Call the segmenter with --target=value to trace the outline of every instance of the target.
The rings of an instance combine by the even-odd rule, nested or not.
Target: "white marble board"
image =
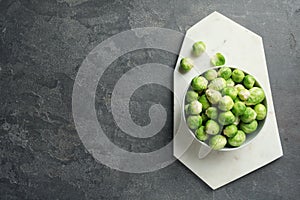
[[[206,183],[214,190],[237,179],[275,160],[283,155],[276,119],[269,80],[262,38],[249,30],[217,12],[214,12],[196,24],[187,31],[177,62],[174,74],[174,156]],[[197,154],[201,144],[194,141],[186,126],[182,120],[182,108],[181,102],[183,102],[184,92],[192,78],[210,67],[209,58],[217,52],[221,52],[226,57],[226,65],[232,66],[236,66],[248,72],[257,78],[265,91],[268,104],[268,114],[264,125],[261,131],[252,143],[243,148],[234,151],[226,152],[219,152],[213,151],[208,156],[203,159],[198,159]],[[194,41],[204,41],[207,46],[206,53],[199,58],[194,58],[195,66],[191,71],[185,74],[178,73],[179,63],[182,57],[191,57],[191,48]]]

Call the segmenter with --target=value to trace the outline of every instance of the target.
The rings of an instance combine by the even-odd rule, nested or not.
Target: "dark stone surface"
[[[299,133],[300,105],[299,79],[300,71],[300,1],[296,0],[254,1],[256,0],[216,1],[176,0],[155,2],[136,0],[131,1],[87,0],[0,0],[0,199],[221,199],[298,199],[300,195],[300,137]],[[220,12],[263,37],[278,124],[284,152],[284,157],[214,192],[179,162],[175,162],[166,168],[151,173],[133,174],[113,170],[99,163],[86,151],[79,138],[72,119],[71,101],[72,89],[77,70],[88,52],[102,41],[117,33],[137,27],[153,26],[162,27],[184,32],[195,23],[215,10]],[[161,86],[149,85],[138,89],[132,98],[131,109],[133,119],[137,124],[144,125],[149,123],[149,118],[141,113],[148,112],[149,106],[158,101],[168,109],[168,118],[165,128],[152,140],[139,141],[118,132],[113,123],[107,122],[104,125],[107,136],[119,146],[127,150],[137,152],[147,152],[155,150],[165,145],[171,140],[172,130],[172,93]],[[109,67],[99,84],[104,84],[107,98],[111,94],[115,77],[119,77],[129,69],[142,63],[154,61],[174,66],[177,56],[153,50],[141,50],[125,55]],[[98,101],[99,109],[103,108],[110,112],[105,102]]]

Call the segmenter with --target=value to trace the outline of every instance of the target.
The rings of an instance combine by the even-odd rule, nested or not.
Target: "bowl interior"
[[[240,148],[244,147],[254,140],[256,137],[260,132],[263,127],[268,116],[268,112],[265,118],[265,119],[259,121],[257,129],[253,132],[249,134],[246,134],[246,139],[244,143],[241,146],[237,147],[227,147],[227,146],[217,151],[229,151],[236,150]],[[185,124],[186,122],[186,116],[184,108],[186,103],[185,99],[187,91],[190,89],[191,82],[190,80],[188,87],[186,88],[183,100],[182,109],[183,117]],[[208,142],[207,144],[208,141],[203,142],[203,141],[198,140],[195,135],[194,131],[188,128],[189,131],[195,139],[198,142],[205,146],[209,147]],[[239,70],[242,70],[247,76],[247,74],[251,75],[255,78],[256,82],[254,86],[255,86],[262,88],[264,92],[265,91],[264,89],[259,82],[256,77],[246,71],[242,69]],[[211,69],[213,69],[217,70],[224,66],[219,66],[221,67],[212,67],[208,68],[198,75],[202,75],[207,71]],[[267,110],[268,111],[268,105],[266,97],[261,104],[264,104]],[[229,66],[232,70],[236,69],[240,69],[237,67],[235,67]],[[222,126],[221,129],[223,128]]]

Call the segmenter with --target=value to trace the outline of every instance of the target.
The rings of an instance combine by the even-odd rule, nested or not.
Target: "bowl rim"
[[[265,101],[264,105],[266,106],[267,112],[265,119],[262,120],[263,122],[260,128],[260,130],[256,130],[255,133],[255,135],[249,140],[238,147],[225,147],[221,149],[217,150],[214,150],[215,151],[224,151],[222,152],[237,150],[243,148],[247,146],[251,143],[256,139],[258,134],[261,132],[262,128],[263,128],[268,116],[268,107],[269,107],[267,98],[266,93],[265,95],[265,99],[262,101]],[[182,115],[184,122],[186,125],[186,127],[195,140],[202,145],[213,150],[206,142],[201,141],[196,137],[194,133],[187,125],[185,111],[185,99],[186,95],[189,90],[191,83],[192,79],[196,77],[195,75],[188,83],[188,85],[185,90],[182,103]],[[232,69],[238,69],[242,71],[248,75],[250,75],[254,77],[258,86],[263,89],[264,93],[265,93],[265,90],[260,81],[256,80],[258,79],[250,73],[247,72],[249,71],[240,68],[233,65],[224,65],[220,66],[208,67],[203,70],[198,70],[200,71],[196,72],[200,74],[198,76],[202,75],[207,71],[211,69],[215,69],[215,70],[219,69],[223,67],[228,67]]]

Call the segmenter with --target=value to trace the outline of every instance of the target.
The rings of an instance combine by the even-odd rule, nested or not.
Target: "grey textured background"
[[[130,1],[90,0],[0,0],[0,188],[0,199],[217,199],[298,199],[300,195],[300,157],[299,144],[300,94],[299,90],[300,80],[300,0],[292,0],[257,1],[253,0],[219,1],[174,0],[168,1],[148,1],[134,0]],[[112,170],[97,162],[93,158],[84,148],[76,132],[72,118],[71,107],[72,86],[79,66],[89,51],[102,41],[116,33],[138,27],[152,26],[163,27],[179,31],[184,33],[191,26],[215,10],[220,12],[263,37],[274,101],[284,153],[284,157],[214,192],[179,162],[155,172],[142,174],[131,174]],[[160,102],[168,111],[168,119],[165,127],[158,135],[148,140],[131,138],[116,127],[112,119],[110,107],[110,97],[114,84],[123,73],[138,65],[154,61],[173,67],[176,60],[176,55],[154,50],[141,50],[129,53],[116,60],[106,71],[99,82],[96,107],[105,116],[99,119],[108,137],[116,144],[129,151],[140,152],[149,152],[166,145],[172,138],[172,93],[163,87],[154,84],[141,87],[132,97],[131,106],[132,117],[137,124],[144,125],[150,122],[144,114],[153,103]]]

